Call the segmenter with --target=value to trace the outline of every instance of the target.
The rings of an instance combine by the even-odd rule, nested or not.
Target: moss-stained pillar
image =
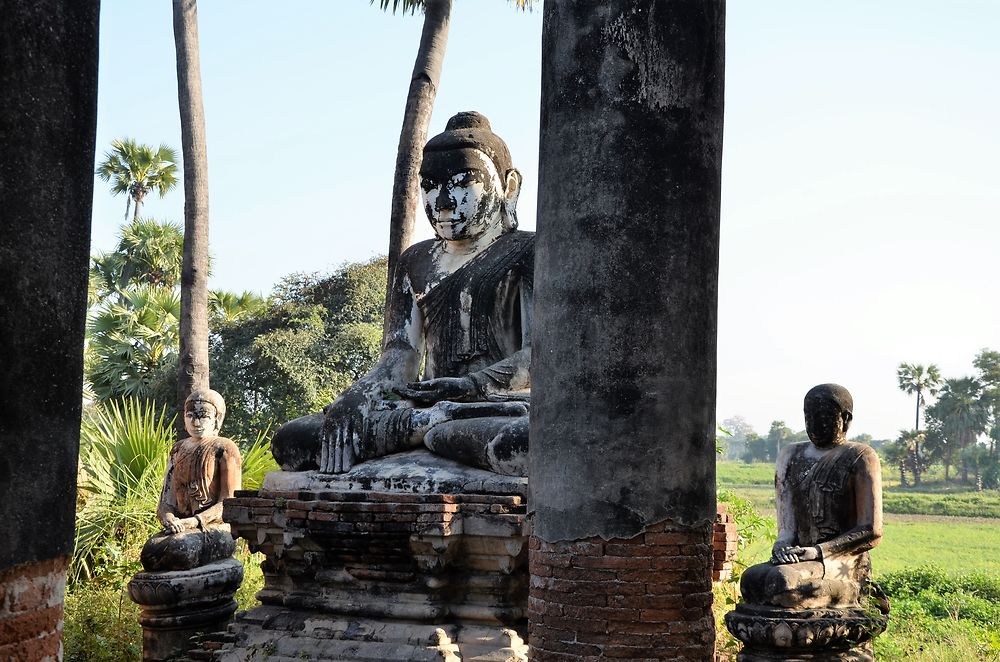
[[[0,367],[0,660],[32,661],[61,658],[61,626],[65,573],[73,541],[82,380],[83,344],[95,151],[99,4],[96,0],[0,0],[3,36],[0,40]]]
[[[724,71],[724,0],[656,0],[552,1],[544,4],[540,163],[533,346],[533,391],[529,477],[533,532],[531,545],[530,642],[532,660],[584,658],[711,659],[714,636],[711,608],[712,524],[716,514],[714,432],[718,255]]]

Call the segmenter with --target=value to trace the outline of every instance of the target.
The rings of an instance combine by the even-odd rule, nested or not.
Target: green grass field
[[[898,571],[910,567],[932,564],[954,573],[983,571],[1000,576],[1000,526],[994,520],[937,516],[886,514],[885,519],[885,532],[882,542],[872,553],[872,563],[875,574]],[[746,549],[740,560],[748,565],[765,561],[770,557],[771,540],[759,540]]]
[[[888,514],[913,515],[935,515],[957,517],[1000,518],[1000,490],[976,491],[970,486],[930,479],[919,488],[899,486],[898,476],[888,472],[883,489],[883,511]],[[731,489],[753,502],[758,509],[765,511],[774,510],[773,466],[763,463],[749,464],[721,460],[717,465],[717,478],[719,486]]]

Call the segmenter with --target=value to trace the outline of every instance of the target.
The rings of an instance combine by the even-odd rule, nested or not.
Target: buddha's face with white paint
[[[421,170],[421,184],[425,212],[439,238],[448,241],[475,240],[500,223],[504,189],[501,177],[491,159],[479,149],[463,148],[425,154]]]

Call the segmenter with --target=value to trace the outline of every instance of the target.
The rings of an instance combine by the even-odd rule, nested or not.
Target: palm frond
[[[127,399],[120,403],[112,402],[94,407],[84,419],[81,426],[81,475],[80,488],[85,502],[77,515],[76,543],[70,571],[71,581],[92,576],[95,562],[107,544],[129,545],[134,546],[141,543],[158,528],[154,516],[167,460],[174,436],[173,420],[165,417],[165,408],[157,412],[153,404]]]
[[[412,16],[418,9],[425,11],[425,4],[424,0],[379,0],[379,8],[384,11],[391,8],[393,15],[401,8],[403,13],[409,11]],[[375,0],[371,0],[371,4],[375,5]]]
[[[258,434],[257,439],[247,448],[242,451],[242,488],[246,490],[256,490],[260,488],[265,475],[269,472],[280,468],[275,461],[270,449],[270,425]]]

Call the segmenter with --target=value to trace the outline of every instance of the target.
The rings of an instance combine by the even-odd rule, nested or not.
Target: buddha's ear
[[[853,414],[848,411],[843,411],[841,415],[843,419],[843,430],[846,432],[848,429],[853,418]]]
[[[521,190],[522,176],[518,170],[513,168],[508,170],[505,176],[504,187],[504,198],[502,206],[502,216],[504,230],[508,231],[516,229],[518,224],[517,220],[516,209],[517,201]]]
[[[504,187],[505,185],[504,195],[505,199],[511,204],[515,205],[520,192],[523,179],[522,175],[515,167],[506,172]]]

